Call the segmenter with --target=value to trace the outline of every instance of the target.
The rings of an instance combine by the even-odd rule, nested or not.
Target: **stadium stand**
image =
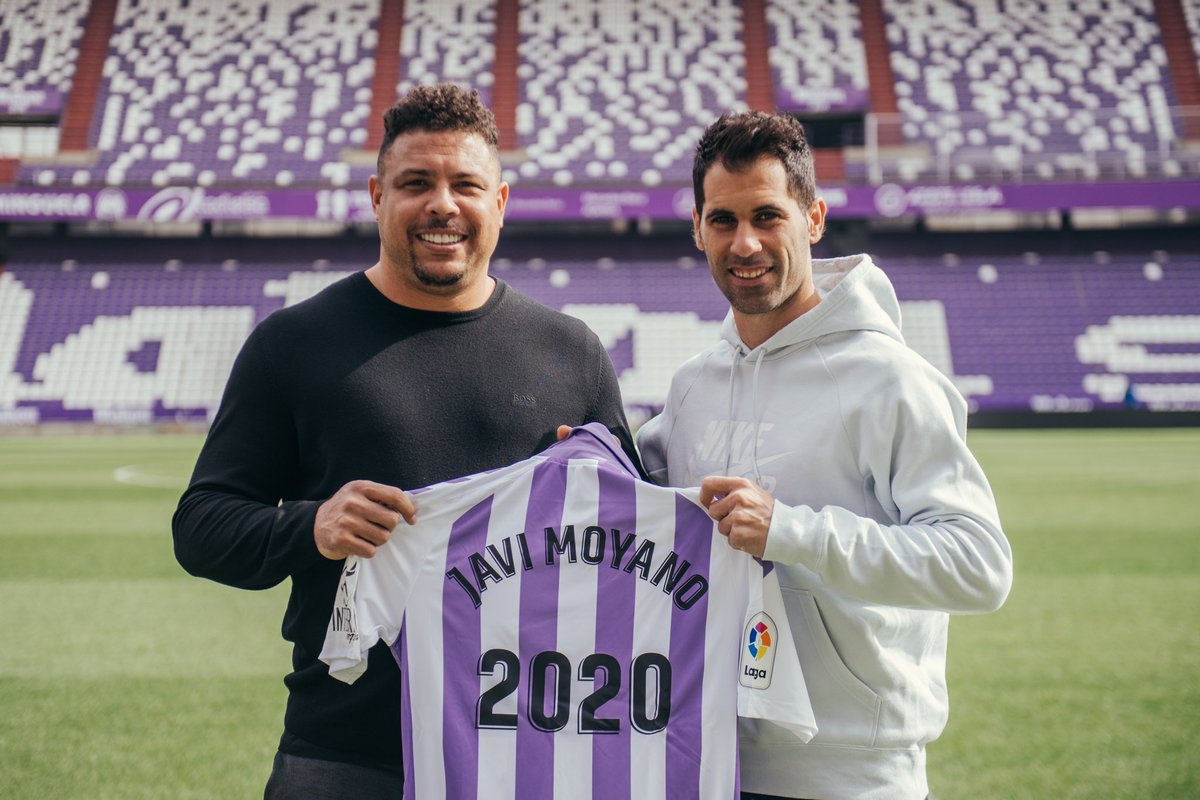
[[[1200,0],[1186,0],[1181,4],[1184,11],[1187,27],[1190,32],[1190,36],[1193,46],[1193,53],[1200,54]]]
[[[79,42],[82,37],[83,21],[89,6],[88,0],[25,0],[0,4],[0,69],[0,97],[35,90],[51,89],[65,96],[71,89]]]
[[[1200,176],[1200,154],[1186,140],[1196,138],[1200,112],[1180,110],[1181,97],[1194,104],[1195,71],[1197,0],[1157,2],[1187,16],[1193,33],[1180,44],[1160,29],[1155,0],[1057,2],[1053,0],[839,0],[827,3],[693,0],[672,3],[512,0],[406,1],[398,63],[390,49],[376,59],[376,43],[392,41],[377,0],[247,0],[217,5],[183,0],[109,0],[116,8],[94,112],[82,135],[85,158],[22,164],[16,182],[40,187],[167,186],[237,187],[360,186],[369,174],[382,88],[449,80],[477,87],[498,106],[509,182],[551,186],[648,187],[688,184],[690,149],[704,124],[723,111],[756,105],[764,90],[775,106],[804,112],[869,111],[875,138],[865,157],[855,154],[844,174],[852,181],[1076,180]],[[38,84],[68,97],[86,13],[98,3],[17,3],[9,15],[12,32],[0,45],[0,83],[16,91]],[[766,20],[770,72],[751,85],[743,32],[759,14]],[[888,55],[872,86],[867,75],[880,56],[864,46],[867,23]],[[1192,71],[1171,70],[1165,40],[1186,56],[1190,44]],[[887,112],[895,104],[900,125],[893,129]]]
[[[404,7],[403,41],[401,49],[403,65],[397,90],[398,97],[417,86],[449,81],[478,88],[486,102],[493,81],[495,21],[496,9],[492,0],[406,0]]]
[[[54,117],[61,111],[64,100],[72,89],[76,60],[88,3],[83,0],[58,0],[47,2],[28,1],[0,4],[0,117],[13,116]],[[21,126],[0,126],[0,186],[14,183],[21,155],[49,156],[56,152],[59,138],[57,128]]]
[[[1052,253],[990,254],[914,252],[904,239],[882,244],[881,261],[898,289],[908,342],[957,383],[976,410],[1073,411],[1121,407],[1131,382],[1146,409],[1200,409],[1200,250]],[[20,265],[0,276],[0,420],[13,424],[31,420],[162,421],[204,420],[215,410],[226,374],[244,337],[269,312],[301,300],[363,263],[306,263],[297,249],[292,257],[258,262],[104,262]],[[497,275],[544,302],[586,320],[610,350],[629,407],[647,412],[661,407],[673,369],[715,337],[726,308],[699,257],[665,257],[672,245],[661,242],[652,258],[578,260],[579,244],[564,238],[519,245],[493,265]]]
[[[415,0],[404,4],[403,38],[400,53],[402,62],[395,96],[400,96],[417,86],[448,82],[470,87],[478,91],[483,101],[493,107],[501,137],[501,148],[512,148],[511,113],[502,113],[492,90],[498,79],[503,89],[507,83],[497,59],[497,47],[506,28],[497,24],[497,15],[502,12],[515,15],[515,10],[491,0]],[[509,170],[504,178],[512,183],[516,176]],[[502,94],[504,100],[512,102],[508,94]]]
[[[866,63],[857,4],[851,0],[833,0],[829,2],[794,2],[779,0],[767,4],[766,11],[770,34],[769,58],[772,70],[776,107],[784,109],[864,108],[868,91]]]
[[[517,131],[526,159],[512,173],[513,180],[549,182],[559,185],[616,181],[648,186],[689,181],[691,152],[704,126],[722,111],[744,107],[745,82],[738,6],[729,0],[688,0],[666,3],[636,3],[631,0],[576,0],[554,4],[523,0],[520,7],[521,99],[517,112]]]
[[[20,181],[43,186],[199,185],[214,186],[237,184],[288,186],[295,184],[348,185],[352,168],[340,158],[342,150],[359,148],[365,140],[374,62],[374,21],[379,4],[365,0],[246,0],[226,4],[190,3],[185,0],[122,0],[118,7],[97,110],[88,139],[98,156],[95,165],[25,166]]]
[[[930,157],[901,159],[895,168],[902,179],[974,180],[982,176],[1090,179],[1102,177],[1140,177],[1150,173],[1174,176],[1197,165],[1178,150],[1180,121],[1170,111],[1176,103],[1152,0],[1134,0],[1116,4],[1101,0],[1065,4],[1049,0],[1013,4],[959,0],[885,0],[891,56],[906,141],[927,143]]]

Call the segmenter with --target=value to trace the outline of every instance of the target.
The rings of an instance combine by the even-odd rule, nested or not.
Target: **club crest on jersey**
[[[748,621],[743,638],[740,675],[740,683],[748,688],[765,689],[770,686],[778,640],[778,629],[773,620],[765,613],[759,612]]]

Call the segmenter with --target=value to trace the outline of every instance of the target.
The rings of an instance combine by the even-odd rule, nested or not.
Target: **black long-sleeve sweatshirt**
[[[343,562],[324,559],[316,549],[312,528],[318,506],[350,480],[363,479],[411,489],[524,460],[555,441],[555,426],[598,421],[611,428],[637,463],[611,362],[599,340],[582,322],[546,308],[500,281],[485,306],[464,314],[429,312],[398,306],[379,293],[362,272],[336,282],[306,302],[273,313],[253,331],[236,360],[216,416],[172,523],[176,556],[187,572],[239,588],[262,589],[293,581],[281,632],[293,645],[293,671],[285,679],[289,695],[280,750],[296,755],[400,768],[401,758],[398,667],[382,642],[370,652],[368,673],[350,687],[333,679],[319,658]]]

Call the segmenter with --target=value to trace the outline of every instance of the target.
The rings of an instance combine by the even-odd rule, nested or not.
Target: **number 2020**
[[[566,655],[555,651],[541,651],[529,661],[528,719],[536,729],[553,732],[563,729],[569,721],[571,698],[571,664]],[[671,665],[666,656],[658,653],[645,653],[636,657],[631,664],[630,721],[635,730],[649,735],[667,728],[671,711]],[[621,664],[612,655],[597,653],[586,656],[579,665],[578,680],[596,683],[598,673],[603,673],[603,679],[579,705],[579,734],[608,734],[620,732],[621,719],[599,716],[600,708],[619,694],[622,681]],[[476,722],[478,727],[492,729],[517,729],[518,714],[496,712],[496,706],[517,690],[521,676],[520,658],[510,650],[497,648],[482,653],[478,668],[478,675],[495,675],[498,666],[503,668],[503,676],[499,682],[482,693],[477,704]],[[652,710],[648,708],[652,696],[658,698]],[[652,678],[655,682],[653,696],[649,691]],[[553,693],[547,704],[547,690]]]

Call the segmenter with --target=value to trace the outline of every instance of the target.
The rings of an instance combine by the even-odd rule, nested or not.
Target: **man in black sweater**
[[[345,556],[372,556],[402,518],[412,522],[413,506],[404,491],[526,459],[555,440],[555,425],[600,421],[634,454],[613,368],[601,342],[581,322],[546,308],[487,273],[509,192],[501,179],[494,119],[475,93],[443,85],[415,89],[387,113],[377,172],[368,182],[381,240],[379,263],[332,285],[312,298],[271,315],[251,334],[235,362],[223,399],[173,521],[176,557],[190,573],[237,587],[258,590],[293,581],[282,633],[294,646],[284,727],[266,797],[399,797],[402,783],[398,669],[383,642],[370,651],[368,673],[351,687],[331,678],[318,659]]]

